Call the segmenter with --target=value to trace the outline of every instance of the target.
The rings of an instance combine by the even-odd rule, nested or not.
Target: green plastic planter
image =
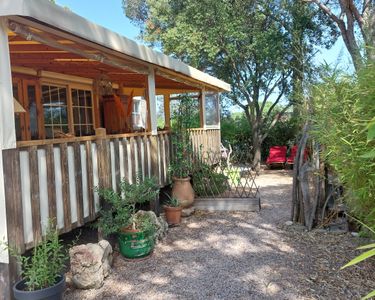
[[[130,259],[141,258],[146,256],[150,254],[154,247],[153,235],[151,232],[133,231],[123,232],[119,233],[118,237],[120,252],[123,256]]]

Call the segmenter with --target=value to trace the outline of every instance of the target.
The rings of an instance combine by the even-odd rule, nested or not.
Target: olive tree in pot
[[[120,181],[118,193],[111,189],[96,189],[99,195],[104,201],[108,203],[108,208],[100,210],[101,215],[98,221],[98,226],[106,236],[113,234],[117,235],[120,251],[123,256],[130,259],[143,257],[148,255],[154,249],[154,238],[155,228],[151,218],[148,214],[142,215],[137,215],[137,205],[148,203],[158,197],[159,193],[159,187],[153,178],[146,178],[141,182],[137,177],[136,184],[130,184],[124,180]]]
[[[192,97],[184,96],[179,99],[179,105],[173,116],[172,123],[172,139],[173,155],[169,170],[172,177],[173,184],[172,185],[172,196],[176,198],[180,201],[182,207],[185,208],[189,207],[193,204],[195,195],[190,180],[191,180],[190,176],[192,168],[192,147],[189,129],[192,128],[193,121],[192,119],[194,106]]]
[[[31,256],[25,256],[17,254],[15,250],[10,247],[6,247],[12,255],[16,257],[22,267],[21,274],[22,279],[14,284],[13,289],[14,298],[18,300],[57,300],[62,299],[65,288],[65,278],[63,274],[63,271],[67,257],[66,251],[60,241],[57,228],[53,228],[52,223],[50,222],[45,235],[42,239],[41,243],[33,249]]]
[[[168,225],[177,225],[181,223],[181,220],[182,208],[178,199],[172,196],[171,198],[168,194],[166,194],[169,198],[168,202],[164,205],[164,209],[165,215]]]

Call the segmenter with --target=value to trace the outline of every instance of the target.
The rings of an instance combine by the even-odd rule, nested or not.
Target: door
[[[16,118],[16,132],[17,140],[33,140],[44,139],[44,129],[42,109],[40,93],[40,88],[38,80],[34,79],[13,78],[13,90],[14,98],[16,98],[26,111],[25,113],[16,113],[15,120]]]

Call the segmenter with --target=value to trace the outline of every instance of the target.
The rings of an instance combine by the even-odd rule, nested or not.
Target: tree
[[[330,0],[326,1],[314,0],[303,0],[315,5],[331,19],[336,25],[340,32],[347,49],[352,59],[356,72],[362,67],[367,59],[373,59],[373,52],[375,44],[375,2],[372,0],[365,0],[361,1],[357,0]],[[364,50],[361,46],[362,42],[365,45]]]
[[[285,16],[288,1],[220,0],[207,0],[203,1],[187,0],[124,0],[124,7],[126,15],[140,27],[142,39],[152,45],[160,47],[166,54],[173,55],[198,68],[214,75],[230,83],[232,87],[232,92],[226,95],[232,102],[242,108],[252,129],[253,163],[254,167],[259,168],[261,156],[261,146],[264,140],[285,111],[293,104],[293,99],[286,97],[290,94],[293,54],[291,27],[291,19]],[[273,114],[275,107],[285,99],[283,109],[277,114]],[[311,51],[305,48],[303,63]],[[273,102],[270,106],[266,106],[266,102]]]

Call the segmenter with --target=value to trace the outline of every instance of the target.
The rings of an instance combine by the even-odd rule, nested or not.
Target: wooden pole
[[[171,127],[170,121],[171,117],[170,108],[170,94],[164,94],[164,110],[165,124],[165,128],[170,129]]]
[[[200,127],[205,129],[206,127],[206,120],[205,103],[205,91],[206,90],[202,89],[201,94],[199,98],[200,102],[199,104],[200,108]]]
[[[147,92],[149,106],[150,122],[151,135],[157,135],[157,108],[156,99],[155,78],[155,72],[153,68],[150,68],[150,71],[147,77],[147,82],[148,94]]]

